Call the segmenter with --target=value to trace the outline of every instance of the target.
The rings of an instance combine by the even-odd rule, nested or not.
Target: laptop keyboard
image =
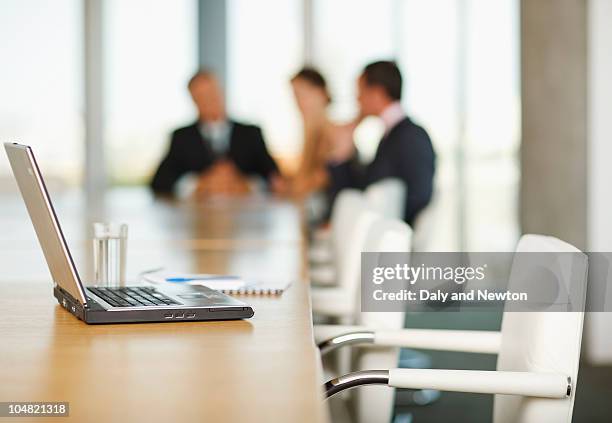
[[[114,307],[131,307],[154,306],[174,305],[179,303],[162,294],[152,287],[88,287],[87,289]]]

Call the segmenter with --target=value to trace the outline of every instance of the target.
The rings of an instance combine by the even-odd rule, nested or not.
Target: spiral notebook
[[[229,295],[280,295],[291,285],[291,280],[276,281],[270,280],[256,280],[252,279],[246,280],[239,276],[231,275],[197,274],[176,273],[156,271],[142,274],[142,278],[144,281],[156,284],[177,283],[183,283],[193,285],[201,285],[209,288],[214,289]]]
[[[220,289],[220,291],[229,295],[280,295],[288,288],[291,283],[290,281],[280,282],[260,282],[254,281],[254,282],[246,282],[244,287],[232,289]]]

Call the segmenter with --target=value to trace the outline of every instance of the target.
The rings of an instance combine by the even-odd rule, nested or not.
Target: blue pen
[[[180,283],[181,282],[199,281],[214,280],[234,280],[241,279],[237,276],[223,275],[216,275],[218,276],[212,275],[214,276],[194,277],[182,277],[166,278],[165,280],[168,282]]]

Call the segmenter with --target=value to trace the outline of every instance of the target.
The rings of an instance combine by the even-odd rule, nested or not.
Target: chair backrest
[[[436,226],[436,222],[439,221],[438,213],[439,209],[437,200],[438,196],[435,190],[428,205],[420,211],[414,220],[413,224],[412,251],[415,252],[426,252],[435,251],[434,240]]]
[[[356,217],[352,225],[348,228],[344,234],[344,238],[339,242],[338,252],[336,256],[338,275],[338,287],[346,291],[347,298],[354,298],[357,294],[360,281],[361,259],[361,252],[363,251],[366,239],[373,225],[377,222],[383,219],[379,214],[363,203],[356,211]]]
[[[378,219],[372,224],[364,241],[362,251],[378,253],[391,252],[410,252],[412,231],[406,223],[397,219]],[[393,405],[395,394],[392,389],[380,389],[380,387],[364,387],[353,392],[353,414],[356,422],[373,423],[391,421]],[[353,359],[352,370],[360,370],[396,367],[399,360],[399,348],[388,347],[376,348],[357,349],[353,351]],[[356,309],[355,324],[373,328],[397,330],[402,329],[405,323],[405,312],[360,312],[360,289],[356,294]],[[359,279],[358,286],[362,283]]]
[[[365,200],[361,191],[356,189],[344,189],[338,195],[334,203],[330,219],[331,231],[331,243],[334,256],[338,258],[342,256],[342,251],[344,250],[347,238],[356,222],[360,212],[365,208]]]
[[[379,219],[372,224],[368,233],[364,241],[362,251],[375,253],[394,252],[408,253],[411,251],[412,231],[410,227],[404,222],[396,219]],[[362,312],[357,314],[356,319],[356,324],[383,329],[400,329],[404,327],[404,317],[405,313],[386,312],[380,313]],[[357,303],[360,304],[360,297],[358,294]]]
[[[554,399],[530,398],[518,396],[496,395],[494,405],[494,423],[504,423],[571,422],[577,380],[584,316],[584,312],[542,311],[534,312],[506,311],[502,321],[502,342],[497,364],[497,370],[512,371],[552,372],[567,374],[571,379],[573,387],[570,397],[565,399]],[[566,255],[560,255],[555,266],[554,273],[561,290],[578,292],[584,299],[586,294],[587,258],[576,248],[555,238],[536,235],[525,235],[520,239],[516,253],[574,253]],[[519,283],[524,283],[525,270],[521,268],[521,278],[517,277],[516,270],[517,256],[515,256],[509,282],[510,291],[516,279],[523,279]],[[532,283],[538,283],[536,271]],[[580,307],[584,310],[584,302]]]
[[[386,178],[368,186],[364,194],[366,200],[371,207],[383,216],[394,219],[403,219],[405,209],[406,187],[404,182],[396,178]]]

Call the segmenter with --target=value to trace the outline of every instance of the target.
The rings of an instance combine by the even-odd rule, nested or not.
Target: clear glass
[[[94,237],[93,241],[94,261],[94,281],[96,286],[109,286],[111,287],[124,286],[126,278],[126,261],[127,239],[128,228],[126,224],[102,223],[94,223]]]

